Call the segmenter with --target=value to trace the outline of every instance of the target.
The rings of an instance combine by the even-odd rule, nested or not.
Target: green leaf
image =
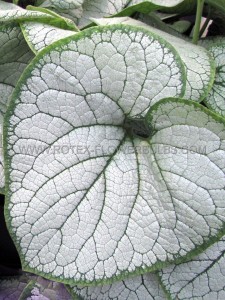
[[[64,29],[75,30],[73,31],[78,31],[78,29],[74,22],[69,18],[64,17],[51,10],[47,9],[48,8],[37,7],[29,5],[28,7],[27,5],[27,10],[32,11],[40,12],[54,17],[54,19],[47,23],[50,25]],[[33,21],[32,19],[29,21]]]
[[[145,299],[150,300],[166,300],[166,297],[162,289],[159,284],[158,279],[154,274],[150,274],[141,275],[137,277],[133,277],[125,280],[116,282],[110,285],[88,287],[78,286],[74,286],[73,288],[69,289],[71,293],[74,297],[74,299],[91,300],[102,300],[106,299],[115,300],[141,300]]]
[[[225,238],[221,238],[221,240],[213,245],[200,255],[185,263],[174,265],[164,269],[159,273],[163,284],[170,295],[172,299],[187,300],[191,299],[194,300],[202,300],[206,299],[221,300],[225,298],[225,276],[224,272],[225,266]]]
[[[1,43],[0,52],[0,192],[3,192],[3,188],[5,184],[4,175],[3,161],[2,146],[2,132],[3,118],[6,111],[9,100],[16,84],[23,71],[33,57],[33,55],[29,49],[19,27],[15,27],[12,25],[5,26],[0,26],[0,39]]]
[[[171,25],[171,29],[172,28],[178,32],[180,33],[184,33],[190,28],[191,24],[191,22],[186,20],[180,20],[176,22],[175,22]]]
[[[5,23],[11,23],[27,21],[38,22],[46,23],[50,25],[56,26],[61,28],[70,29],[76,29],[76,27],[74,23],[70,20],[68,20],[46,9],[41,9],[43,10],[36,8],[34,11],[32,6],[27,7],[31,10],[26,10],[16,5],[2,1],[0,1],[0,25],[4,24]]]
[[[201,43],[208,49],[208,50],[212,55],[215,61],[216,65],[216,74],[212,89],[208,95],[205,100],[205,104],[211,109],[225,117],[225,39],[221,37],[222,38],[218,38],[207,40]]]
[[[170,13],[182,14],[186,15],[190,15],[196,13],[197,4],[197,0],[183,0],[174,7],[165,7],[161,9],[163,12]]]
[[[56,27],[45,24],[31,22],[27,22],[23,24],[22,23],[21,28],[26,40],[30,46],[31,50],[36,54],[43,49],[54,42],[66,37],[76,34],[76,32],[68,30],[61,29]]]
[[[188,12],[192,11],[195,6],[196,6],[195,1],[197,0],[144,0],[146,1],[140,0],[130,0],[127,5],[125,9],[120,12],[119,12],[117,16],[129,16],[136,12],[147,13],[157,10],[160,10],[165,12],[174,13],[172,14],[179,13]]]
[[[187,74],[187,83],[184,98],[189,99],[200,102],[206,97],[212,88],[215,76],[215,63],[213,58],[207,50],[202,47],[194,45],[187,40],[182,39],[146,24],[134,19],[127,17],[120,18],[114,18],[92,19],[95,23],[99,25],[126,24],[137,26],[137,27],[146,29],[151,32],[157,34],[163,38],[174,47],[179,54],[182,60],[185,65]]]
[[[225,12],[225,1],[223,0],[215,0],[217,1],[211,0],[205,0],[206,2],[207,3],[214,7],[223,12]]]
[[[138,119],[143,118],[152,105],[166,96],[175,97],[184,93],[185,74],[183,66],[179,57],[171,46],[158,36],[131,26],[113,25],[115,26],[92,28],[52,44],[39,53],[23,74],[15,92],[5,120],[5,128],[4,139],[7,170],[6,215],[7,224],[20,255],[24,269],[71,284],[75,282],[109,281],[111,277],[124,277],[129,272],[146,272],[169,259],[173,260],[177,253],[182,255],[195,248],[194,243],[179,252],[179,243],[172,229],[166,228],[160,231],[160,226],[168,226],[175,221],[175,212],[170,212],[173,206],[164,181],[158,182],[160,175],[152,154],[146,156],[136,153],[136,146],[149,147],[148,143],[142,141],[142,137],[153,132],[134,128],[134,135],[141,135],[136,138],[132,138],[132,130],[125,130],[131,118],[138,124]],[[165,246],[168,252],[162,248],[163,241],[168,232],[168,240]],[[152,162],[154,169],[147,170]],[[162,216],[158,219],[157,215],[159,211]],[[162,206],[167,210],[163,213]],[[153,194],[148,192],[153,188]],[[196,237],[201,237],[202,231]]]
[[[113,16],[111,15],[118,16],[127,16],[131,15],[136,12],[147,13],[160,9],[167,7],[175,7],[184,0],[163,0],[165,1],[157,0],[149,0],[145,1],[135,0],[123,0],[119,1],[105,0],[98,0],[94,1],[90,0],[85,0],[83,6],[83,14],[79,22],[79,26],[82,27],[87,26],[90,22],[89,20],[92,18],[99,18]]]
[[[170,26],[162,21],[156,13],[153,12],[149,14],[139,14],[137,20],[142,22],[146,24],[161,30],[168,33],[179,37],[185,39],[186,37],[182,35],[177,31],[175,30]],[[93,19],[97,21],[95,22],[98,23],[98,19]],[[126,19],[124,17],[124,21],[126,22]],[[127,20],[130,20],[129,17]]]

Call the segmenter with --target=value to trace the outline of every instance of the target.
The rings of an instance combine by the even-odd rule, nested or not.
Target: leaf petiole
[[[198,0],[197,3],[196,22],[195,20],[195,22],[193,38],[192,42],[195,44],[199,44],[198,43],[200,32],[201,21],[202,15],[204,4],[204,0]]]

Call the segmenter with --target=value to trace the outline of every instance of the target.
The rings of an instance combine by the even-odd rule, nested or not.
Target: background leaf
[[[221,237],[221,240],[213,245],[200,255],[185,263],[171,266],[162,270],[160,274],[161,279],[166,289],[170,294],[172,299],[186,300],[190,299],[197,300],[209,299],[218,300],[223,299],[225,295],[225,277],[224,273],[225,263],[225,239]]]
[[[76,34],[76,32],[74,31],[61,29],[56,27],[45,24],[30,22],[26,22],[21,25],[22,31],[31,49],[35,54],[42,50],[49,45],[50,45],[54,42],[66,37]]]
[[[0,25],[11,23],[27,21],[38,22],[46,23],[50,25],[56,26],[60,28],[71,29],[75,29],[76,31],[76,27],[74,23],[70,20],[68,20],[46,9],[37,8],[31,7],[33,6],[28,6],[29,10],[24,9],[16,5],[2,1],[0,1]]]
[[[215,61],[216,65],[216,74],[214,83],[212,89],[209,94],[206,98],[205,100],[205,104],[211,109],[225,117],[225,61],[225,39],[221,37],[222,38],[215,38],[208,40],[202,41],[203,45],[207,48],[212,55]]]
[[[149,274],[142,275],[137,277],[133,277],[125,280],[116,282],[111,285],[97,286],[95,287],[75,286],[72,288],[70,290],[75,299],[92,300],[102,300],[106,299],[115,300],[141,300],[145,299],[152,300],[166,300],[166,297],[160,285],[159,284],[158,279],[155,274]]]

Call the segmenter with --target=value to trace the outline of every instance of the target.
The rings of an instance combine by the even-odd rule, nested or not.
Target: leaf
[[[73,24],[71,20],[67,20],[64,18],[56,14],[51,13],[46,9],[41,12],[37,7],[36,11],[32,10],[26,10],[16,5],[2,1],[0,1],[0,25],[2,25],[6,23],[11,23],[27,21],[40,22],[45,23],[63,28],[75,29],[76,28],[75,24]],[[29,5],[30,9],[32,9],[31,5],[30,7]]]
[[[66,37],[76,34],[74,31],[61,29],[56,27],[45,24],[31,22],[27,22],[21,25],[21,27],[24,35],[32,51],[36,54],[43,49],[54,42]]]
[[[205,0],[206,2],[207,3],[214,7],[223,12],[225,12],[225,1],[223,0],[215,0],[217,1],[211,0]]]
[[[147,13],[158,10],[175,14],[176,13],[189,12],[193,10],[194,7],[195,9],[196,3],[195,5],[195,0],[144,0],[146,1],[140,0],[130,0],[127,5],[125,9],[120,12],[119,12],[117,16],[129,16],[136,12]]]
[[[89,20],[92,18],[99,18],[113,16],[111,15],[118,16],[129,16],[136,12],[149,13],[158,9],[161,9],[165,7],[172,7],[176,6],[184,0],[163,0],[165,1],[157,0],[151,0],[146,1],[134,0],[122,0],[118,1],[106,0],[98,0],[94,1],[90,0],[85,0],[83,6],[83,14],[79,22],[79,27],[87,26],[90,22]]]
[[[206,47],[208,50],[212,55],[215,61],[216,65],[216,74],[212,89],[208,95],[205,100],[205,104],[211,109],[225,117],[225,39],[221,38],[217,39],[217,38],[212,40],[205,43]]]
[[[5,26],[0,26],[0,39],[1,43],[0,52],[0,190],[2,193],[5,184],[4,173],[3,161],[2,146],[2,133],[3,117],[6,111],[8,103],[14,88],[17,82],[23,71],[33,57],[33,56],[27,45],[19,28],[12,25]]]
[[[19,276],[6,278],[4,279],[0,279],[0,299],[3,300],[18,300],[24,288],[26,287],[27,283],[27,276],[22,275],[24,276]]]
[[[4,160],[3,156],[2,139],[2,131],[3,119],[0,115],[0,194],[3,194],[3,196],[5,192],[4,188],[5,186],[5,182],[4,167]]]
[[[174,14],[174,13],[182,15],[182,14],[187,15],[195,14],[196,12],[197,4],[196,6],[197,1],[195,0],[183,0],[174,7],[165,7],[161,9],[163,12],[170,13]]]
[[[7,189],[6,215],[7,223],[21,256],[24,269],[71,284],[76,283],[110,282],[116,279],[122,279],[129,274],[138,274],[159,268],[170,261],[183,259],[187,255],[193,255],[201,251],[223,233],[225,212],[223,203],[225,184],[224,166],[225,124],[223,119],[191,101],[181,100],[166,100],[155,103],[169,94],[175,95],[182,92],[182,66],[175,50],[159,37],[140,28],[122,25],[94,28],[55,43],[41,52],[26,71],[18,85],[6,117],[5,130]],[[34,151],[23,152],[33,146]],[[25,163],[18,166],[18,158]],[[148,108],[152,107],[144,121]],[[75,149],[73,154],[66,149]]]
[[[51,0],[45,0],[47,1],[42,1],[44,2],[40,5],[43,7],[53,7],[60,11],[67,10],[76,9],[82,6],[85,0]]]
[[[33,11],[44,13],[44,14],[53,16],[55,18],[49,22],[48,21],[48,25],[50,25],[64,29],[69,30],[79,31],[79,30],[73,21],[69,18],[63,17],[65,16],[60,15],[53,11],[46,8],[31,6],[32,5],[28,5],[26,10]],[[29,21],[33,21],[32,19]]]
[[[0,1],[0,22],[5,22],[23,20],[35,20],[35,19],[43,21],[50,20],[53,18],[52,16],[38,12],[34,12],[25,10],[18,6],[13,4],[4,2],[5,1]]]
[[[179,54],[182,60],[185,65],[187,74],[187,83],[184,98],[193,100],[201,102],[208,94],[212,88],[215,76],[215,64],[213,59],[209,52],[203,48],[198,46],[194,45],[187,40],[179,38],[146,24],[128,17],[123,18],[114,18],[92,19],[97,25],[127,24],[137,26],[146,29],[151,32],[157,34],[163,38],[174,47]]]
[[[191,26],[191,22],[186,20],[180,20],[176,22],[174,22],[171,26],[172,28],[178,32],[183,33],[185,33]]]
[[[142,22],[146,24],[161,30],[168,33],[179,37],[185,39],[185,37],[169,26],[161,20],[157,14],[153,12],[154,13],[146,14],[139,14],[137,20]],[[130,21],[130,18],[125,19],[124,17],[124,21],[126,22],[126,20]],[[95,20],[98,25],[98,19],[94,19],[94,22]],[[100,20],[101,22],[101,19]]]
[[[225,295],[225,277],[224,273],[225,263],[225,238],[221,238],[221,240],[213,245],[204,252],[190,261],[177,265],[173,265],[162,270],[160,273],[161,280],[172,299],[186,300],[190,299],[194,300],[209,299],[217,300],[224,299]]]
[[[155,215],[158,208],[153,212],[148,205],[151,201],[157,203],[158,193],[164,193],[162,201],[169,201],[169,195],[166,191],[163,181],[154,197],[144,191],[152,186],[145,178],[139,178],[137,155],[134,150],[133,141],[122,126],[126,115],[133,119],[143,116],[154,103],[165,97],[182,95],[185,81],[184,69],[179,57],[171,46],[159,37],[146,31],[128,26],[115,25],[108,27],[96,27],[55,43],[40,52],[24,73],[16,90],[5,122],[5,150],[7,170],[6,217],[13,239],[19,250],[24,269],[68,283],[108,280],[112,277],[125,276],[124,271],[134,272],[142,269],[146,265],[150,268],[169,258],[160,245],[160,237],[153,250],[153,240],[157,237],[159,225]],[[148,170],[143,156],[141,159],[142,176]],[[122,146],[132,151],[127,154],[116,150]],[[65,153],[64,148],[73,149],[74,153]],[[172,205],[162,204],[170,210]],[[144,190],[138,191],[142,182]],[[58,147],[64,150],[55,153]],[[138,220],[139,216],[142,220],[140,225]],[[142,197],[147,197],[146,204]],[[142,144],[138,137],[136,142]],[[171,215],[167,211],[164,216]],[[155,177],[159,176],[157,169]],[[132,231],[137,229],[137,235]],[[144,237],[150,233],[150,238]],[[172,260],[173,255],[168,254]],[[157,189],[158,183],[154,182]],[[149,174],[152,180],[154,176]],[[142,206],[146,209],[141,211]]]
[[[19,300],[36,300],[34,299],[41,300],[72,300],[71,296],[63,284],[56,282],[52,282],[43,278],[35,276],[33,276],[29,279],[32,279],[27,285],[20,296]]]
[[[92,1],[94,0],[85,0],[83,6],[83,14],[78,23],[79,27],[83,27],[89,24],[90,22],[90,18],[98,18],[105,17],[113,15],[120,13],[123,8],[128,4],[130,0],[122,0],[118,1],[110,0],[98,0]]]
[[[11,277],[4,279],[0,280],[0,299],[3,300],[61,300],[71,300],[71,296],[62,283],[52,282],[43,278],[29,274],[24,273],[23,275],[19,276]]]
[[[75,1],[73,0],[59,1],[48,0],[44,1],[41,1],[44,3],[41,3],[41,7],[45,7],[49,8],[53,11],[55,11],[59,13],[60,15],[70,19],[76,24],[78,24],[78,20],[82,17],[83,12],[83,8],[82,5],[84,1],[82,0]]]
[[[123,281],[116,282],[110,285],[88,287],[76,286],[70,289],[71,294],[73,295],[75,299],[92,300],[102,300],[106,299],[115,300],[141,300],[145,299],[152,300],[166,300],[166,297],[162,289],[159,284],[157,277],[153,274],[149,274],[141,275],[137,277],[126,279]]]
[[[220,4],[217,6],[217,1],[214,1],[212,4],[211,0],[209,5],[205,5],[204,12],[210,20],[214,21],[212,22],[210,22],[210,26],[208,28],[208,36],[218,36],[216,35],[224,36],[225,26],[225,11],[224,7],[222,8],[220,8]],[[220,2],[220,1],[218,2],[219,4]]]

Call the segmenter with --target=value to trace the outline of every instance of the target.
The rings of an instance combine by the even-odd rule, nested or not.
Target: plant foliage
[[[0,131],[3,135],[3,149],[0,153],[0,192],[5,194],[5,222],[21,259],[22,269],[20,276],[1,278],[0,283],[0,300],[64,300],[81,299],[85,300],[202,299],[224,299],[224,280],[225,188],[225,81],[224,73],[225,57],[224,36],[210,37],[218,23],[224,29],[225,1],[204,0],[127,0],[115,1],[107,0],[17,1],[0,1]]]

